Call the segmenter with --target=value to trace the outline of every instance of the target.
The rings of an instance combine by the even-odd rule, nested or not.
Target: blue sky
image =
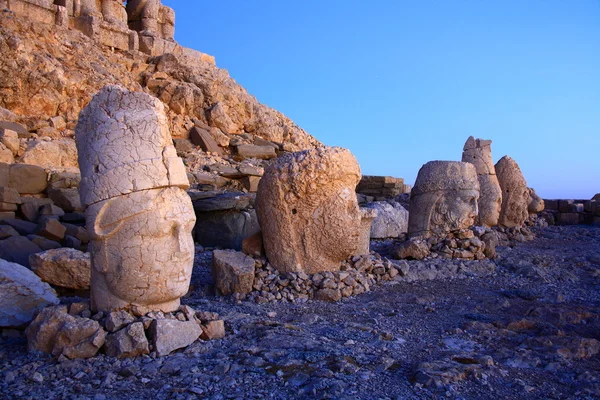
[[[162,0],[176,10],[176,38],[181,44],[215,56],[218,67],[227,69],[232,77],[260,101],[282,112],[323,143],[349,148],[359,160],[363,174],[388,175],[405,178],[406,183],[413,183],[421,165],[431,160],[460,160],[463,145],[469,135],[492,140],[494,162],[508,154],[519,163],[529,185],[545,198],[590,198],[600,190],[600,0],[443,0],[369,0],[252,0],[186,1]]]

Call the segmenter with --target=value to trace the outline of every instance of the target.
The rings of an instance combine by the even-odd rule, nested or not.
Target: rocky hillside
[[[57,26],[30,22],[7,11],[2,11],[0,18],[0,121],[18,122],[23,128],[12,126],[19,133],[19,146],[11,152],[5,144],[0,144],[0,162],[21,162],[35,164],[49,169],[72,168],[77,166],[73,135],[79,113],[87,104],[94,94],[107,84],[119,84],[131,90],[148,92],[165,103],[178,151],[185,157],[190,172],[194,173],[210,165],[218,165],[212,170],[239,169],[239,162],[247,158],[267,159],[285,151],[294,151],[318,146],[319,142],[280,113],[260,103],[230,77],[227,71],[207,62],[169,54],[153,57],[137,52],[123,52],[100,46],[78,31]],[[196,127],[196,137],[193,144],[187,141],[192,127]],[[265,155],[264,146],[276,150]]]

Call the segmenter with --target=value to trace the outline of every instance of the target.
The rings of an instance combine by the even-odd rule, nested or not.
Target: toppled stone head
[[[162,103],[148,94],[131,92],[117,86],[107,86],[97,93],[81,114],[76,130],[76,136],[81,174],[80,197],[86,208],[86,219],[92,257],[91,295],[93,310],[106,312],[117,309],[127,309],[137,314],[143,314],[150,311],[175,311],[179,305],[179,298],[188,291],[193,263],[194,247],[191,232],[195,222],[195,216],[190,198],[185,191],[189,186],[183,161],[176,156]]]
[[[261,226],[266,254],[269,261],[279,272],[296,272],[303,271],[309,274],[339,269],[341,262],[358,250],[361,227],[361,215],[357,202],[355,189],[361,177],[359,165],[353,155],[346,149],[331,147],[323,147],[284,155],[272,163],[266,170],[259,184],[256,200],[257,215]]]
[[[463,149],[462,161],[472,163],[476,169],[480,186],[480,197],[478,203],[479,210],[476,224],[489,227],[496,226],[499,218],[502,200],[502,192],[496,175],[491,152],[491,140],[476,139],[472,136],[467,139]]]
[[[496,173],[502,190],[502,205],[499,220],[499,225],[508,228],[522,226],[528,218],[528,206],[530,202],[530,194],[525,180],[517,163],[513,159],[508,156],[503,156],[495,166]]]
[[[528,212],[531,214],[535,214],[544,211],[545,207],[545,203],[543,199],[538,195],[537,194],[533,188],[528,188],[529,192],[529,197]]]
[[[431,161],[422,166],[418,174],[411,196],[408,231],[409,236],[426,236],[434,235],[441,236],[454,230],[465,229],[473,225],[478,214],[479,184],[474,165],[469,163],[448,161]]]

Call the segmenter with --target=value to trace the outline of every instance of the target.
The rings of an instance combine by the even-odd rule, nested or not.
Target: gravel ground
[[[196,399],[308,398],[363,399],[540,399],[591,399],[600,397],[600,228],[578,227],[549,227],[538,231],[535,241],[499,248],[495,271],[485,275],[459,274],[453,279],[422,280],[410,283],[393,281],[374,288],[371,292],[334,303],[310,300],[300,304],[285,302],[261,304],[215,297],[210,277],[210,252],[198,250],[191,294],[182,301],[198,310],[217,312],[226,321],[227,335],[225,339],[207,342],[199,341],[183,351],[161,358],[148,356],[119,360],[101,355],[89,360],[55,360],[43,354],[27,353],[25,337],[14,331],[5,331],[0,346],[0,398],[93,399]]]

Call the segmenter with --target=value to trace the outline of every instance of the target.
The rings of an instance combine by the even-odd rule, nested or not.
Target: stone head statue
[[[533,188],[528,188],[529,192],[529,197],[528,212],[531,214],[535,214],[544,211],[545,207],[545,203],[543,199],[538,195],[537,194]]]
[[[101,4],[101,8],[102,14],[104,21],[127,28],[128,20],[127,13],[124,5],[122,0],[102,0]]]
[[[497,226],[499,218],[502,200],[502,192],[496,175],[491,152],[491,140],[476,139],[472,136],[467,139],[463,149],[462,161],[471,163],[475,166],[477,173],[480,186],[480,197],[478,203],[478,207],[479,211],[476,223],[488,227]]]
[[[479,184],[474,165],[469,163],[448,161],[431,161],[422,166],[418,174],[417,179],[411,193],[408,232],[409,236],[419,236],[442,235],[455,230],[465,229],[473,225],[478,214]]]
[[[196,219],[190,199],[185,190],[189,185],[182,160],[176,156],[162,103],[157,99],[144,93],[130,92],[119,86],[105,86],[81,113],[76,130],[76,138],[81,175],[80,197],[86,208],[86,220],[92,258],[91,294],[93,310],[106,312],[117,309],[127,309],[137,314],[143,314],[149,311],[174,311],[179,307],[179,300],[188,290],[193,266],[194,246],[191,233]]]
[[[495,166],[496,173],[502,190],[502,205],[499,220],[499,225],[508,228],[513,227],[522,226],[528,217],[528,206],[530,202],[530,193],[525,180],[517,163],[513,159],[508,156],[503,156]]]
[[[359,165],[354,157],[348,150],[334,147],[323,147],[294,153],[288,153],[275,160],[266,170],[259,184],[256,200],[256,207],[258,219],[261,226],[266,254],[270,263],[281,272],[295,272],[302,271],[310,273],[339,269],[341,262],[358,250],[361,227],[361,215],[357,202],[355,189],[361,177]]]

